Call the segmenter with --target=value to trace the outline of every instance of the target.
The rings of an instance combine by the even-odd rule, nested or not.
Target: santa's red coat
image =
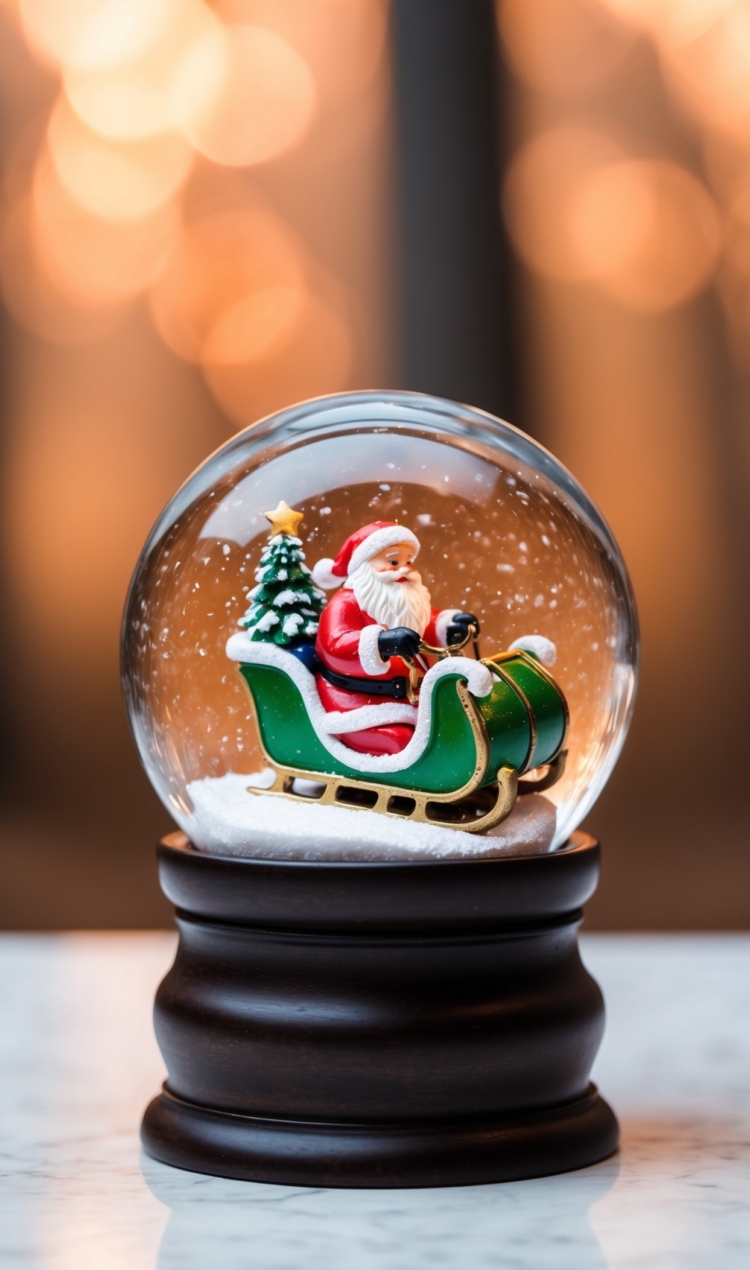
[[[401,658],[393,657],[384,664],[377,651],[377,635],[383,628],[360,607],[351,589],[342,588],[329,600],[320,620],[316,644],[317,655],[324,665],[337,674],[383,682],[398,677],[408,677],[410,668]],[[353,749],[368,753],[396,753],[403,749],[413,735],[413,728],[405,724],[393,724],[339,735],[339,739]],[[316,680],[321,703],[326,711],[347,711],[370,705],[384,705],[388,698],[336,687],[318,673]],[[437,609],[432,609],[430,621],[422,636],[426,643],[436,645],[442,643],[435,624],[442,615]],[[368,628],[375,628],[370,634]]]

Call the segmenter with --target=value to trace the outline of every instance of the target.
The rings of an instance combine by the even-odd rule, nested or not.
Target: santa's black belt
[[[334,686],[345,690],[371,696],[385,697],[395,700],[407,700],[407,680],[404,676],[383,680],[343,675],[331,670],[326,666],[319,664],[316,668],[316,672],[320,674],[330,683]]]

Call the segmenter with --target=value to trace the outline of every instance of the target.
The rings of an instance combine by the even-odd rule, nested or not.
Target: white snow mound
[[[260,791],[274,781],[269,771],[244,775],[231,773],[218,778],[206,778],[191,782],[186,790],[194,808],[192,815],[178,816],[180,826],[197,848],[209,852],[259,858],[303,860],[343,860],[366,861],[424,859],[459,859],[544,853],[550,851],[556,828],[555,804],[540,794],[520,797],[509,818],[485,834],[472,834],[443,826],[403,821],[368,811],[303,802],[248,791],[249,784]]]

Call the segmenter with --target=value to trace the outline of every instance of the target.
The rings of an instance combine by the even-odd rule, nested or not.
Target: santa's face
[[[370,563],[373,569],[379,572],[391,571],[401,569],[407,566],[411,567],[414,557],[414,548],[412,544],[405,542],[385,549],[371,558]]]
[[[387,628],[406,626],[422,635],[431,618],[431,602],[429,592],[422,582],[420,574],[412,568],[414,549],[411,544],[403,543],[385,550],[360,566],[349,578],[346,585],[352,589],[360,608],[379,624]]]

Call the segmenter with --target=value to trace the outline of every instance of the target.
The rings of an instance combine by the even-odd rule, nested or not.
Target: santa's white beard
[[[352,589],[360,608],[380,625],[390,629],[404,625],[422,635],[431,619],[431,601],[429,592],[422,582],[420,573],[407,568],[396,570],[377,571],[369,562],[365,562],[348,578],[346,586]]]

